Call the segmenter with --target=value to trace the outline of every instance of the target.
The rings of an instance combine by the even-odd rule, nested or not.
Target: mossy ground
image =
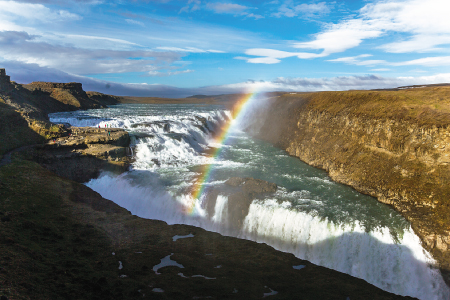
[[[22,116],[12,108],[6,104],[0,103],[0,156],[11,150],[25,145],[41,143],[44,141],[44,138],[29,128],[26,120],[22,118]]]
[[[59,179],[34,163],[23,161],[16,161],[0,170],[0,211],[1,219],[0,266],[2,266],[0,274],[0,294],[4,294],[12,299],[67,299],[94,298],[101,289],[97,284],[98,280],[104,277],[109,277],[111,269],[106,268],[110,254],[104,251],[110,247],[110,241],[102,232],[92,226],[74,221],[65,209],[63,199],[67,197],[70,184]]]

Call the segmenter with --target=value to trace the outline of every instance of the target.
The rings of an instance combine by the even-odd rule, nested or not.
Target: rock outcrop
[[[11,76],[6,75],[6,72],[4,68],[0,68],[0,88],[7,87],[11,84],[10,77]]]
[[[448,108],[450,87],[434,87],[404,91],[374,92],[342,92],[318,93],[302,95],[284,95],[271,102],[265,125],[259,132],[260,137],[270,141],[285,149],[289,154],[297,157],[309,164],[327,170],[332,180],[349,185],[361,192],[376,197],[379,201],[392,206],[410,221],[415,232],[422,240],[424,248],[430,251],[439,263],[445,280],[450,282],[450,137],[450,112]]]
[[[100,100],[111,100],[104,94],[104,99],[97,97],[99,93],[95,93],[96,97],[92,98],[83,90],[81,83],[72,82],[68,83],[40,82],[34,82],[22,86],[30,91],[34,97],[48,97],[68,106],[73,110],[83,109],[103,108],[107,106]],[[46,113],[52,112],[54,111],[46,111]]]
[[[82,84],[73,82],[69,83],[39,82],[35,82],[23,85],[10,81],[10,77],[6,75],[5,69],[0,69],[0,102],[3,102],[13,107],[25,117],[42,121],[48,121],[47,114],[62,111],[71,111],[81,109],[87,109],[100,108],[119,103],[121,97],[112,96],[94,92],[90,92],[86,93],[82,88]]]
[[[33,154],[33,159],[48,169],[63,177],[71,179],[78,182],[85,182],[92,178],[97,177],[102,170],[106,170],[116,172],[123,172],[127,170],[131,161],[131,152],[129,147],[130,139],[129,134],[125,131],[121,129],[111,128],[104,129],[86,127],[82,128],[78,127],[68,127],[66,135],[52,140],[41,146]]]
[[[35,82],[25,85],[10,81],[10,77],[6,75],[5,69],[0,69],[0,106],[2,118],[0,122],[2,129],[8,129],[3,136],[5,139],[0,147],[0,155],[4,152],[26,144],[35,144],[49,139],[58,138],[67,135],[67,131],[63,127],[50,123],[48,119],[48,114],[50,113],[83,109],[100,108],[119,103],[122,98],[103,94],[95,92],[84,92],[81,83],[65,83]],[[25,120],[18,123],[17,118]],[[19,136],[24,136],[21,142]],[[36,134],[32,133],[33,130]]]

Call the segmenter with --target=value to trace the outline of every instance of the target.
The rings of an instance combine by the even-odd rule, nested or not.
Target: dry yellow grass
[[[434,125],[438,127],[450,125],[450,86],[439,86],[437,87],[429,87],[400,90],[372,91],[353,91],[331,92],[322,92],[303,94],[286,94],[281,97],[287,99],[301,98],[307,100],[309,109],[321,111],[326,111],[333,114],[345,113],[358,116],[365,116],[380,119],[390,118],[395,119],[410,120],[422,126],[430,126]]]

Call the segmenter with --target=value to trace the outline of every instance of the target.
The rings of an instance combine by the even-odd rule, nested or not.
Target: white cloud
[[[391,71],[391,69],[385,68],[380,68],[376,69],[371,69],[370,71],[376,72],[380,72]]]
[[[243,16],[247,18],[251,18],[258,19],[265,18],[261,15],[248,12],[250,10],[256,8],[248,7],[243,5],[232,3],[215,2],[211,3],[211,2],[201,5],[201,0],[189,0],[186,6],[180,9],[179,13],[186,12],[186,13],[196,11],[202,9],[206,9],[218,14],[231,14],[239,16]]]
[[[27,83],[40,80],[46,81],[67,82],[82,82],[84,90],[92,90],[115,95],[175,97],[183,97],[198,94],[204,94],[213,95],[231,93],[236,93],[254,91],[262,92],[267,91],[293,91],[291,92],[361,89],[370,89],[393,88],[401,86],[431,84],[446,82],[450,82],[450,73],[437,74],[432,76],[404,77],[385,77],[372,75],[336,77],[328,78],[286,78],[280,77],[270,81],[257,81],[251,80],[243,82],[232,84],[194,88],[180,88],[158,84],[147,84],[143,83],[129,84],[110,82],[82,76],[73,75],[54,69],[46,67],[41,67],[36,64],[30,64],[14,61],[0,62],[12,79],[20,83]]]
[[[225,3],[217,2],[215,3],[210,3],[206,4],[206,8],[218,14],[231,14],[235,15],[244,16],[247,18],[254,18],[255,20],[263,18],[265,18],[261,15],[260,15],[248,12],[248,10],[251,10],[256,8],[248,7],[243,5],[231,3]]]
[[[86,49],[63,45],[56,45],[45,42],[37,41],[35,36],[30,35],[26,32],[4,31],[0,33],[0,59],[23,62],[28,64],[33,63],[43,67],[55,68],[68,73],[77,74],[121,73],[128,72],[145,72],[169,68],[173,62],[178,61],[183,55],[173,52],[152,51],[138,50],[124,50]]]
[[[426,57],[418,59],[408,61],[393,63],[390,63],[395,66],[399,66],[418,65],[432,67],[437,66],[450,65],[450,56],[442,56],[438,57]]]
[[[78,39],[88,40],[92,48],[92,40],[97,41],[102,41],[102,43],[106,42],[117,43],[132,46],[142,46],[138,44],[121,39],[105,37],[100,36],[96,36],[69,34],[70,35],[66,35],[63,37],[71,40]]]
[[[375,20],[379,23],[378,26],[384,30],[408,33],[411,37],[407,40],[385,44],[381,48],[389,52],[399,53],[433,51],[438,49],[434,48],[438,45],[450,44],[450,2],[446,0],[429,0],[427,1],[413,0],[407,1],[384,1],[374,4],[367,4],[361,11],[362,16],[369,20]]]
[[[401,53],[410,52],[443,51],[439,46],[450,44],[450,2],[446,0],[431,0],[427,1],[417,0],[382,0],[377,2],[368,4],[361,8],[357,17],[340,21],[339,23],[325,25],[323,31],[316,34],[313,40],[308,42],[297,42],[292,44],[294,48],[317,50],[321,51],[320,55],[312,53],[310,57],[304,54],[295,56],[302,58],[324,57],[334,53],[339,53],[359,46],[365,39],[373,39],[388,35],[394,32],[400,33],[400,36],[409,36],[409,38],[381,45],[380,48],[388,52]],[[277,16],[283,15],[290,17],[297,16],[300,11],[311,9],[311,12],[318,11],[320,5],[327,7],[323,3],[299,6],[297,13],[296,7],[292,1],[287,1],[281,6]],[[375,64],[382,63],[382,61],[365,61],[366,64]],[[267,56],[273,58],[266,61],[273,61],[281,57]],[[360,60],[359,64],[365,64]]]
[[[387,62],[383,60],[361,60],[361,58],[365,58],[373,56],[369,54],[361,54],[361,55],[350,57],[343,57],[335,59],[329,60],[327,61],[334,62],[341,62],[349,64],[364,66],[368,66],[380,64],[387,64]]]
[[[329,54],[342,52],[360,45],[361,42],[365,39],[379,37],[383,32],[366,21],[357,19],[355,20],[351,20],[341,23],[332,25],[325,31],[316,35],[315,40],[309,42],[295,43],[292,45],[296,48],[308,49],[323,50],[322,55],[327,57]]]
[[[246,10],[250,9],[249,7],[237,4],[231,3],[222,3],[218,2],[220,3],[209,3],[205,6],[209,9],[212,10],[216,13],[223,14],[223,13],[234,14],[240,14],[245,13]]]
[[[304,3],[297,5],[291,0],[287,1],[279,7],[278,12],[273,14],[273,16],[278,17],[283,17],[281,16],[290,17],[299,17],[308,18],[322,16],[328,14],[330,10],[329,6],[324,2],[308,4]]]
[[[180,9],[179,13],[186,12],[192,12],[200,9],[201,1],[199,0],[188,0],[187,5],[184,7]]]
[[[250,13],[249,13],[245,15],[247,18],[254,18],[256,20],[263,18],[264,18],[264,16],[256,14]]]
[[[281,62],[281,59],[291,57],[297,57],[302,59],[306,59],[320,57],[324,55],[318,54],[302,52],[290,52],[271,49],[257,48],[247,49],[245,52],[246,55],[257,56],[261,56],[255,58],[245,57],[239,56],[234,58],[237,59],[245,60],[249,63],[275,64]]]
[[[354,89],[359,90],[373,89],[394,88],[402,86],[432,84],[446,82],[450,82],[450,73],[445,73],[432,76],[408,77],[384,77],[375,75],[353,76],[346,76],[327,78],[288,78],[280,77],[270,81],[255,81],[251,80],[233,84],[203,88],[210,90],[214,90],[218,93],[231,93],[255,91],[261,92],[276,91],[308,92],[317,91],[331,91],[350,90]],[[199,92],[206,93],[204,90]]]
[[[445,49],[436,46],[450,44],[450,34],[446,35],[447,34],[436,35],[438,34],[431,34],[423,35],[425,34],[420,34],[412,37],[408,40],[389,43],[381,46],[379,48],[387,52],[396,53],[421,52],[432,52],[441,51]]]
[[[156,77],[170,76],[182,74],[191,73],[195,71],[193,70],[187,69],[189,70],[173,71],[165,72],[153,71],[149,71],[148,74],[150,76],[158,76]]]
[[[66,4],[72,2],[72,3],[91,4],[99,4],[105,2],[101,0],[15,0],[15,2],[29,3],[38,4]]]
[[[381,64],[392,66],[402,66],[417,65],[429,67],[434,67],[439,66],[450,65],[450,56],[444,56],[426,57],[407,61],[399,62],[388,62],[384,60],[360,60],[363,58],[373,56],[366,54],[350,57],[343,57],[335,59],[327,60],[333,62],[341,62],[349,64],[364,66],[370,66],[374,65]],[[375,71],[380,70],[386,71],[390,69],[374,69]]]
[[[125,19],[125,20],[128,24],[137,25],[144,27],[145,27],[145,24],[143,22],[131,19]]]
[[[27,23],[26,24],[38,22],[43,23],[50,23],[68,21],[81,20],[82,17],[64,10],[53,10],[41,4],[21,3],[13,1],[0,1],[0,23],[7,21],[18,22],[21,24]]]
[[[301,91],[339,90],[360,89],[369,89],[392,88],[402,86],[418,84],[429,84],[446,82],[450,82],[450,73],[431,76],[411,77],[383,77],[374,75],[358,76],[348,76],[328,78],[319,78],[315,79],[307,78],[279,78],[273,81],[282,88],[287,89]]]
[[[209,49],[210,50],[205,50],[193,47],[187,47],[183,48],[177,47],[157,47],[154,49],[161,50],[177,52],[199,53],[225,53],[224,51]]]

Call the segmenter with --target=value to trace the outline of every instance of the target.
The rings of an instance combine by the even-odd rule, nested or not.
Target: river
[[[420,240],[406,220],[397,212],[373,198],[359,193],[347,186],[333,182],[324,171],[311,167],[268,143],[251,137],[243,128],[247,128],[250,116],[232,122],[230,112],[218,105],[178,104],[122,104],[103,109],[50,114],[50,121],[57,123],[68,123],[74,126],[111,127],[123,128],[130,133],[132,140],[132,154],[135,160],[130,171],[119,175],[105,172],[85,184],[89,187],[140,217],[163,220],[170,224],[188,224],[225,234],[268,244],[279,250],[292,253],[302,259],[361,278],[378,287],[397,294],[412,296],[421,299],[450,299],[450,293],[438,270],[432,267],[434,261],[431,256],[421,245]],[[275,194],[253,200],[237,231],[230,223],[233,216],[229,215],[227,194],[219,194],[216,200],[204,196],[213,189],[223,187],[226,180],[231,177],[251,177],[275,183],[279,186]],[[205,193],[197,200],[193,199],[190,192],[198,177],[201,167],[212,163],[212,171],[205,185]],[[225,123],[236,122],[231,128],[223,144],[219,144],[212,137]],[[214,201],[214,212],[207,213],[205,201]],[[215,158],[207,154],[218,148],[222,149]]]

